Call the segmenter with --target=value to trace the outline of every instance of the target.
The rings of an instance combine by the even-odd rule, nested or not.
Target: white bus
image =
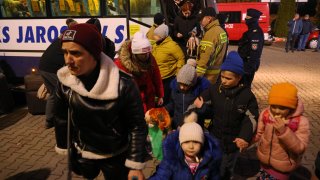
[[[72,18],[81,23],[85,22],[92,17],[99,18],[102,26],[102,34],[110,38],[115,44],[117,50],[123,41],[139,30],[146,32],[153,23],[153,16],[159,12],[163,13],[168,21],[170,14],[166,14],[171,7],[170,1],[175,0],[0,0],[0,61],[6,62],[12,69],[17,77],[23,78],[26,74],[30,73],[32,68],[37,68],[41,55],[51,42],[59,36],[67,27],[65,22],[67,18]],[[200,4],[201,8],[208,6],[213,6],[215,0],[192,0]]]

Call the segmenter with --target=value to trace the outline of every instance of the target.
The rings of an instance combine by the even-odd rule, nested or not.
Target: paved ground
[[[66,157],[55,154],[54,149],[55,142],[53,129],[47,130],[43,129],[44,119],[43,115],[33,116],[27,112],[27,108],[22,108],[7,116],[0,116],[0,179],[7,179],[12,180],[19,179],[24,180],[28,179],[33,180],[52,179],[66,179],[67,175],[67,168]],[[303,165],[312,172],[314,171],[314,162],[316,154],[320,148],[320,72],[320,53],[315,53],[310,50],[304,52],[284,53],[283,44],[276,44],[271,46],[265,47],[260,68],[253,83],[253,90],[257,97],[261,109],[267,106],[266,102],[269,89],[273,83],[288,81],[296,84],[299,90],[299,95],[305,104],[305,115],[309,118],[311,126],[311,136],[308,148],[303,158]],[[248,167],[253,168],[255,158],[252,154],[248,157],[253,160],[243,163],[240,168],[245,169]],[[150,160],[144,174],[148,177],[153,168],[154,163]],[[72,179],[83,179],[74,175]],[[236,49],[232,45],[229,49]],[[103,179],[101,175],[96,179]]]

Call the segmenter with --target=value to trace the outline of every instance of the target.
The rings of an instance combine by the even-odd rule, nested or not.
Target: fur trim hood
[[[138,66],[132,62],[132,55],[130,51],[131,51],[131,40],[127,40],[129,41],[126,41],[122,44],[120,49],[119,52],[119,58],[121,63],[130,73],[135,74],[139,74],[140,72],[140,70]]]
[[[118,98],[119,79],[120,77],[118,68],[108,56],[103,53],[101,53],[101,60],[100,71],[99,76],[93,88],[89,91],[87,91],[84,85],[78,78],[78,77],[71,74],[70,73],[67,66],[63,67],[62,68],[58,70],[57,75],[60,82],[64,85],[70,88],[74,91],[83,96],[95,99],[104,100],[110,100]]]

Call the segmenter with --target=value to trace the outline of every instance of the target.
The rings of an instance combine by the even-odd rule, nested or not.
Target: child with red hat
[[[298,98],[297,93],[297,89],[293,84],[285,82],[287,83],[279,83],[273,85],[269,93],[269,101],[270,107],[266,108],[260,115],[258,123],[257,134],[254,141],[259,141],[257,151],[257,155],[261,163],[261,170],[260,179],[274,179],[285,180],[289,179],[289,173],[296,169],[301,163],[302,156],[305,151],[308,144],[310,131],[309,130],[309,121],[303,114],[304,110],[302,102]]]

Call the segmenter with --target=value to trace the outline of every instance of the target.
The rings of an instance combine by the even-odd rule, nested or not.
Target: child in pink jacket
[[[260,179],[266,179],[287,180],[290,172],[296,169],[300,165],[303,153],[304,153],[308,144],[310,131],[309,130],[309,122],[307,118],[303,116],[304,109],[302,103],[297,96],[297,88],[293,85],[289,83],[281,83],[273,85],[269,93],[269,100],[268,100],[270,107],[263,110],[259,117],[258,124],[257,134],[254,141],[258,141],[257,155],[261,164],[261,170]]]

